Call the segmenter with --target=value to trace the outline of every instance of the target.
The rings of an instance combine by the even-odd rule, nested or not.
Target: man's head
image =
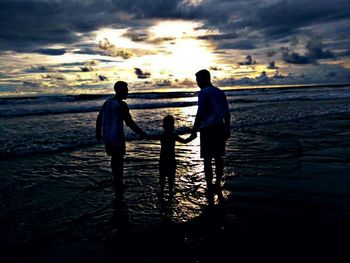
[[[117,81],[114,86],[114,91],[115,89],[116,96],[123,100],[124,99],[126,99],[128,95],[128,86],[126,82],[122,81]]]
[[[210,72],[208,70],[204,69],[199,71],[195,74],[196,78],[197,84],[200,88],[204,88],[208,86],[212,86],[211,81]]]

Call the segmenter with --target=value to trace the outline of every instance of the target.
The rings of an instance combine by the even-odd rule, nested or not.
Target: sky
[[[321,83],[350,83],[350,0],[160,0],[0,0],[0,96],[30,94],[100,93],[110,92],[115,81],[123,80],[129,83],[129,89],[133,92],[152,90],[183,90],[195,88],[194,73],[203,68],[210,70],[215,86],[308,84]]]

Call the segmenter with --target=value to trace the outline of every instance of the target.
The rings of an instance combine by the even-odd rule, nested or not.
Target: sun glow
[[[216,65],[216,57],[214,51],[214,46],[211,42],[199,37],[207,34],[206,30],[200,29],[201,24],[197,22],[167,20],[158,22],[147,30],[140,31],[141,37],[137,41],[133,41],[131,37],[134,33],[137,37],[137,32],[130,32],[129,28],[121,29],[115,29],[107,28],[101,29],[95,32],[95,36],[94,43],[110,57],[114,57],[121,62],[113,69],[122,72],[128,71],[128,76],[122,75],[129,81],[145,81],[145,78],[135,74],[135,67],[148,74],[147,79],[157,81],[164,80],[171,81],[187,79],[193,79],[194,73],[203,68],[209,68]]]
[[[149,30],[152,35],[157,38],[165,38],[164,42],[154,48],[159,51],[157,55],[149,56],[149,63],[152,71],[158,71],[162,75],[174,76],[177,78],[193,78],[194,71],[204,68],[208,68],[214,64],[216,59],[213,50],[213,46],[207,41],[198,39],[199,36],[204,34],[203,30],[196,30],[201,25],[198,23],[183,21],[164,21],[166,22],[161,22]]]
[[[190,36],[194,36],[200,34],[200,32],[196,31],[195,32],[195,28],[199,27],[201,23],[197,23],[185,21],[162,21],[150,29],[150,33],[155,36],[161,38],[181,38]]]

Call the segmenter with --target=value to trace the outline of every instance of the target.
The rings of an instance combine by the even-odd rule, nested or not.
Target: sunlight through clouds
[[[215,63],[215,56],[213,52],[213,46],[207,41],[198,39],[197,37],[204,33],[202,31],[196,30],[200,25],[199,23],[184,21],[164,21],[160,22],[149,30],[151,36],[155,38],[163,38],[167,40],[155,46],[154,49],[158,51],[158,54],[157,54],[142,58],[143,61],[148,61],[149,66],[156,76],[161,77],[164,75],[173,76],[176,78],[192,78],[195,71],[203,68],[207,68],[211,66]]]

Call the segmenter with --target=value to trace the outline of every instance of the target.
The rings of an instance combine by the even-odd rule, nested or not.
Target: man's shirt
[[[198,93],[198,108],[194,126],[196,130],[204,128],[210,126],[218,124],[223,124],[225,115],[229,114],[229,108],[225,93],[218,88],[213,86],[208,87],[204,88]]]

